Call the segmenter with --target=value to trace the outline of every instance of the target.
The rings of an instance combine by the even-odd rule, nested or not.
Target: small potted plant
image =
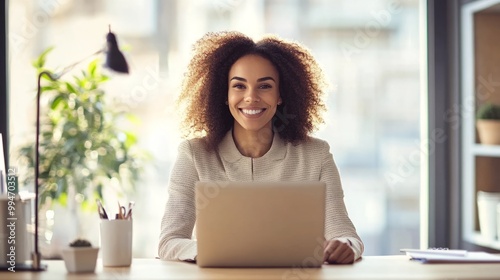
[[[99,248],[92,247],[91,243],[89,241],[82,239],[77,239],[69,244],[69,247],[62,250],[62,256],[64,260],[66,268],[70,273],[77,273],[94,272],[95,270],[96,264]]]
[[[478,129],[479,139],[482,144],[493,145],[500,145],[500,105],[490,103],[486,103],[480,107],[477,113],[477,120],[476,124]]]

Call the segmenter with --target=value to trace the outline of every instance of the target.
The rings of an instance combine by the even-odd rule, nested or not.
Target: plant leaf
[[[98,59],[94,59],[96,60],[91,61],[88,66],[88,70],[87,70],[89,74],[91,77],[95,77],[96,73]]]
[[[67,82],[65,84],[67,89],[69,93],[77,93],[76,89],[75,89],[71,83]]]
[[[46,60],[46,56],[55,48],[52,46],[44,50],[38,57],[38,58],[33,61],[32,64],[36,69],[40,69],[44,67]]]
[[[61,95],[59,95],[55,97],[52,102],[50,108],[53,110],[55,110],[59,104],[60,102],[64,100],[64,97]]]

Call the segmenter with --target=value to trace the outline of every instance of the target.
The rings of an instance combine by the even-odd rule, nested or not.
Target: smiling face
[[[235,120],[234,125],[236,130],[243,129],[247,131],[257,132],[263,129],[272,129],[272,119],[281,100],[279,92],[279,76],[278,72],[274,66],[269,60],[257,55],[246,55],[237,60],[231,67],[229,72],[228,105],[231,113]]]

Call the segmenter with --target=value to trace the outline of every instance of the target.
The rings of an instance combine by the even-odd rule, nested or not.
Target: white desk
[[[21,279],[44,279],[51,280],[66,279],[70,280],[79,279],[138,279],[142,280],[163,279],[258,279],[302,279],[417,279],[500,279],[500,264],[421,264],[410,260],[405,256],[400,256],[368,256],[352,265],[325,265],[318,269],[257,268],[253,269],[207,268],[200,268],[194,264],[181,262],[172,262],[155,259],[134,259],[131,267],[119,268],[103,267],[99,259],[96,268],[96,272],[92,274],[67,274],[63,261],[42,261],[49,266],[46,272],[0,272],[0,279],[5,280],[10,279],[14,280]]]

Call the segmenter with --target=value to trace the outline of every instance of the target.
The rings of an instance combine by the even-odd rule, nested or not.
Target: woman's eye
[[[264,84],[259,87],[262,89],[267,89],[272,88],[272,86],[268,84]]]
[[[233,88],[239,89],[243,89],[246,87],[244,85],[240,84],[237,84],[233,85]]]

